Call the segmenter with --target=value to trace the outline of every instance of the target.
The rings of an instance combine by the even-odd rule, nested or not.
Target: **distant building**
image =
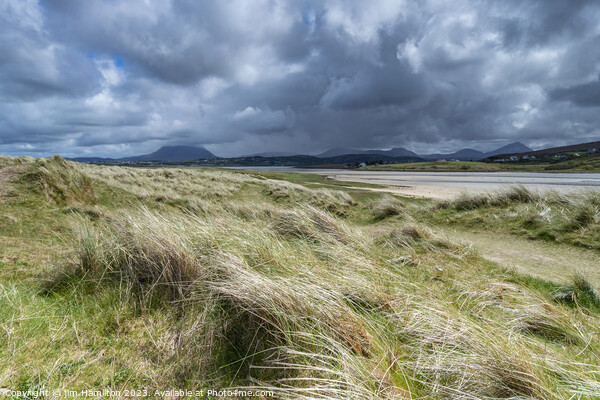
[[[363,162],[359,164],[359,168],[366,167],[367,165],[367,164]]]
[[[519,159],[519,157],[514,155],[512,156],[510,156],[509,159],[511,161],[518,161]]]
[[[435,162],[445,162],[448,160],[444,159],[439,159]]]
[[[598,153],[599,151],[599,149],[597,148],[591,148],[593,149],[589,149],[587,152],[587,154],[591,154]]]

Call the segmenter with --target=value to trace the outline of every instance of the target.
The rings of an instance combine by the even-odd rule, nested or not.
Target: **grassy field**
[[[512,170],[509,165],[495,164],[479,162],[463,161],[434,161],[430,162],[420,162],[410,163],[390,164],[362,167],[365,169],[379,171],[418,171],[460,172],[466,171],[473,172],[487,172],[510,171]]]
[[[586,192],[577,198],[540,197],[522,188],[491,195],[466,197],[443,203],[416,201],[368,191],[309,175],[229,171],[213,169],[155,169],[95,166],[70,163],[58,157],[45,160],[0,157],[0,388],[19,390],[147,389],[150,398],[166,397],[154,390],[238,388],[273,392],[258,394],[264,398],[365,399],[500,399],[515,398],[557,399],[598,398],[600,394],[600,299],[595,288],[584,275],[574,275],[570,283],[551,282],[502,267],[441,232],[439,226],[498,231],[517,237],[598,249],[598,196]]]
[[[550,163],[550,162],[539,163],[531,162],[525,163],[521,162],[505,163],[488,163],[473,161],[438,161],[409,163],[391,164],[364,167],[364,169],[382,171],[449,172],[500,172],[504,171],[519,172],[569,172],[573,173],[582,172],[600,172],[600,157],[594,154],[573,159]]]

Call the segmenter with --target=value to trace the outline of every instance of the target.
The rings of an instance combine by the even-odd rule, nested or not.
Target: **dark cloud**
[[[56,151],[66,155],[125,155],[151,151],[164,144],[206,145],[217,154],[228,155],[274,150],[314,152],[335,146],[376,147],[406,146],[421,151],[450,150],[456,147],[477,147],[484,150],[518,139],[534,146],[599,139],[600,135],[600,85],[598,75],[600,68],[600,6],[597,1],[487,1],[423,2],[414,0],[346,1],[235,0],[230,2],[179,0],[167,2],[157,0],[121,2],[102,0],[4,0],[0,8],[0,152],[40,155]]]
[[[560,88],[556,88],[549,91],[549,96],[552,100],[565,101],[569,101],[579,106],[586,107],[600,107],[600,79],[595,81],[569,87]]]
[[[419,77],[414,76],[404,65],[395,62],[395,65],[387,65],[383,67],[376,67],[370,66],[361,70],[352,76],[335,79],[330,84],[321,100],[321,104],[324,108],[343,109],[365,109],[386,106],[401,106],[417,102],[426,95],[426,86]]]

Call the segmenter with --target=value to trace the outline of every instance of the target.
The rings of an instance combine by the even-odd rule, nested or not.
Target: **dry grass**
[[[489,193],[481,193],[473,194],[463,193],[456,198],[451,200],[442,201],[438,203],[438,208],[452,208],[458,210],[471,210],[483,207],[505,206],[514,203],[534,203],[539,201],[543,198],[540,194],[520,185],[517,185],[500,191]]]
[[[379,198],[373,205],[373,214],[376,219],[383,219],[391,216],[400,215],[405,213],[405,206],[400,200],[393,196],[386,194]]]
[[[378,233],[358,225],[348,215],[361,214],[361,221],[373,220],[372,200],[359,204],[346,192],[315,189],[223,171],[144,169],[66,165],[66,173],[44,164],[45,182],[61,183],[39,187],[54,194],[59,186],[70,204],[56,211],[73,225],[72,260],[54,268],[42,294],[0,295],[5,312],[0,312],[0,326],[9,332],[19,331],[13,315],[24,321],[31,317],[27,302],[56,300],[61,314],[77,315],[79,308],[90,307],[103,330],[95,334],[93,328],[68,318],[60,335],[50,335],[54,347],[73,346],[83,352],[69,378],[53,372],[57,352],[42,359],[35,372],[53,387],[67,387],[118,358],[127,361],[110,378],[98,377],[98,385],[105,387],[239,387],[273,390],[278,398],[352,399],[403,398],[471,399],[529,398],[560,399],[599,396],[600,321],[597,290],[582,277],[561,292],[525,285],[512,275],[443,237],[410,217],[413,211],[388,198],[381,199],[383,215],[403,214],[402,221],[390,218],[377,225]],[[116,210],[107,205],[77,204],[82,200],[103,199],[106,188],[127,192],[136,201]],[[513,202],[530,205],[537,199],[518,189],[485,202]],[[117,338],[92,357],[89,343],[94,336]],[[6,367],[0,375],[1,383],[13,382],[19,367]],[[35,344],[17,347],[33,360]],[[3,344],[16,349],[19,335],[13,335]],[[86,186],[92,187],[95,197],[87,197]],[[129,342],[136,351],[126,351]]]
[[[288,182],[269,180],[266,184],[265,189],[268,194],[278,200],[287,200],[295,203],[308,204],[337,214],[344,215],[348,207],[354,206],[357,204],[349,194],[341,190],[321,189],[311,189],[304,186]]]
[[[55,156],[51,159],[40,159],[35,161],[27,171],[24,177],[25,180],[39,186],[39,190],[49,199],[60,205],[64,205],[72,203],[92,203],[97,199],[90,179],[86,174],[82,173],[79,165],[67,162],[58,156]]]
[[[458,223],[482,227],[491,230],[497,230],[524,235],[531,239],[536,239],[554,242],[561,242],[582,247],[600,249],[600,192],[592,190],[566,194],[555,192],[538,193],[523,187],[518,186],[503,191],[492,193],[464,194],[452,200],[437,203],[430,214],[435,220],[437,215],[446,222]]]

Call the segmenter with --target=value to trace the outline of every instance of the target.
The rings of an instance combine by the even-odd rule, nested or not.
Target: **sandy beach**
[[[532,173],[510,172],[415,172],[393,171],[375,171],[336,169],[318,169],[283,167],[267,168],[245,167],[245,169],[269,170],[318,174],[339,181],[350,181],[377,184],[387,187],[387,189],[368,189],[376,191],[384,191],[409,196],[439,199],[445,199],[454,197],[462,193],[472,193],[494,191],[516,185],[522,185],[534,190],[542,192],[550,191],[569,192],[584,190],[600,190],[600,174],[588,173],[575,174],[569,173]]]

